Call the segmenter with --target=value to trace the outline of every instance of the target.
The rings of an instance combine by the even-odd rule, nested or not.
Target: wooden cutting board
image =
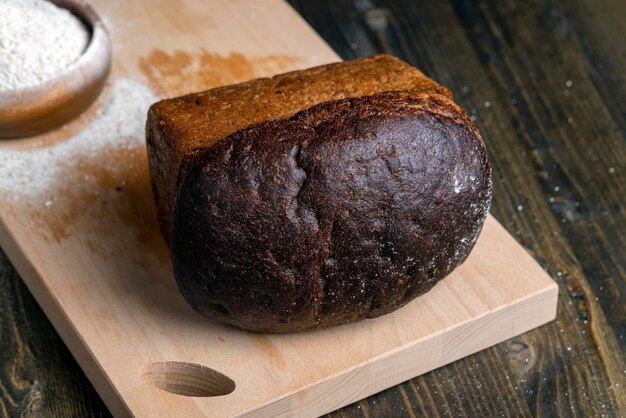
[[[338,60],[336,56],[288,5],[279,0],[189,0],[181,2],[145,0],[131,2],[94,0],[92,4],[108,26],[113,42],[113,65],[107,88],[85,114],[63,128],[49,134],[25,140],[3,141],[0,147],[0,244],[112,412],[118,416],[229,416],[233,415],[284,416],[313,416],[325,413],[544,324],[556,316],[557,286],[492,216],[488,218],[480,240],[467,262],[427,294],[397,312],[378,319],[323,330],[292,335],[261,335],[223,326],[194,313],[177,292],[166,248],[158,232],[147,171],[143,126],[148,105],[159,98]]]

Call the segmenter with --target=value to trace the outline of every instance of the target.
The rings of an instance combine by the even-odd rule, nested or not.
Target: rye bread
[[[147,131],[153,186],[164,236],[169,239],[176,279],[183,296],[199,313],[245,329],[272,332],[290,332],[351,322],[392,312],[427,291],[466,259],[480,233],[491,199],[491,174],[482,138],[464,112],[452,102],[449,92],[406,64],[386,55],[331,65],[163,101],[150,108]]]

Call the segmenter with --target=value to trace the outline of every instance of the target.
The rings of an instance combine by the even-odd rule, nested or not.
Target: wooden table
[[[527,2],[495,0],[472,3],[461,1],[289,0],[310,23],[344,59],[385,51],[404,58],[452,90],[458,103],[471,114],[486,140],[494,170],[495,195],[492,213],[531,252],[560,285],[560,301],[557,321],[480,353],[410,381],[331,414],[337,416],[599,416],[626,416],[626,143],[626,79],[626,3],[620,0],[559,0]],[[3,254],[0,259],[0,415],[108,416],[109,413]]]

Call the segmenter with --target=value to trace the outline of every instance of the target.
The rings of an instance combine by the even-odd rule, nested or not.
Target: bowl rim
[[[95,99],[103,88],[111,66],[111,41],[103,22],[94,10],[83,0],[49,0],[55,5],[68,10],[83,22],[90,32],[89,43],[78,59],[68,66],[64,72],[37,85],[0,92],[0,138],[14,138],[34,135],[48,131],[60,126],[76,116],[88,107]]]

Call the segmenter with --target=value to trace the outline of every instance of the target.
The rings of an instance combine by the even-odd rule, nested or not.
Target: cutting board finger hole
[[[211,397],[228,395],[234,391],[236,387],[235,382],[227,376],[211,368],[194,363],[173,361],[151,363],[141,369],[141,377],[147,382],[158,388],[174,394],[191,397]]]

